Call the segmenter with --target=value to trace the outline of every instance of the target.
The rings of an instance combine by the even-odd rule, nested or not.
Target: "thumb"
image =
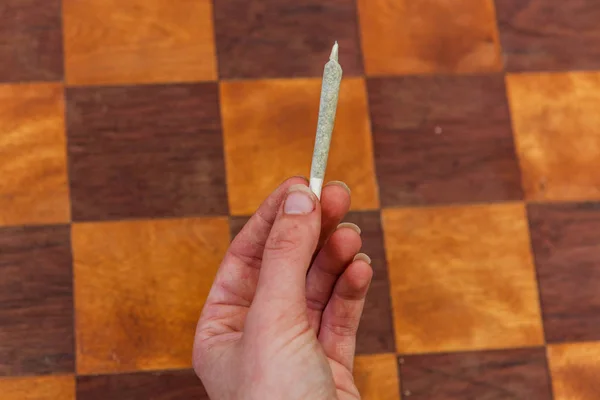
[[[270,311],[283,310],[290,310],[290,307],[305,307],[305,285],[306,275],[319,239],[321,223],[321,213],[319,201],[309,188],[302,183],[289,188],[284,201],[280,208],[265,245],[256,293],[253,305],[258,309],[265,307]]]

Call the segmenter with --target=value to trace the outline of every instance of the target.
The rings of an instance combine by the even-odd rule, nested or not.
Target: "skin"
[[[305,214],[286,214],[285,200],[290,193],[298,193],[298,185],[309,186],[305,178],[290,178],[274,191],[263,203],[230,245],[216,276],[197,326],[193,358],[194,368],[212,399],[304,399],[361,399],[352,376],[357,331],[366,295],[373,274],[370,264],[361,259],[353,260],[362,245],[359,233],[348,227],[336,228],[350,208],[350,194],[342,185],[332,184],[324,186],[320,203],[314,195],[305,193],[314,203],[314,210]]]

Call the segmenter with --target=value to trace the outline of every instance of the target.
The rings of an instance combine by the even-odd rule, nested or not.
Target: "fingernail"
[[[367,255],[363,253],[357,253],[352,261],[361,260],[369,264],[371,264],[371,258]]]
[[[338,225],[336,229],[345,228],[349,228],[353,230],[359,234],[359,235],[361,234],[361,230],[356,224],[347,222],[343,222]]]
[[[311,213],[315,208],[315,201],[312,193],[308,186],[300,184],[289,186],[287,197],[284,206],[284,213],[294,215]]]
[[[341,181],[330,181],[324,186],[336,185],[341,187],[345,189],[350,195],[351,191],[348,185],[345,183]]]
[[[302,179],[308,183],[309,181],[309,180],[306,176],[300,175],[296,175],[292,177],[289,179],[297,178]]]

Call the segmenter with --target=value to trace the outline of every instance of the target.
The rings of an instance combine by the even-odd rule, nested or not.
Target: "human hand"
[[[352,376],[357,330],[369,284],[373,273],[367,256],[358,253],[362,244],[357,226],[344,225],[336,229],[350,207],[350,192],[341,184],[332,184],[324,186],[320,203],[308,188],[306,179],[290,178],[268,197],[232,242],[217,273],[198,324],[195,338],[193,360],[195,371],[201,379],[210,397],[215,400],[243,399],[278,400],[361,399]]]

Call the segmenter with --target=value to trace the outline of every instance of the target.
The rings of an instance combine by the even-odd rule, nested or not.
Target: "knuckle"
[[[341,337],[351,337],[357,335],[358,326],[358,322],[353,318],[336,318],[336,321],[324,321],[321,326],[334,334]]]
[[[297,226],[293,226],[288,228],[274,232],[270,235],[265,244],[265,251],[277,254],[288,254],[295,251],[301,243],[301,235]]]
[[[306,302],[307,308],[311,310],[316,311],[322,312],[325,308],[327,304],[327,301],[324,296],[314,295],[316,296],[307,297]]]

